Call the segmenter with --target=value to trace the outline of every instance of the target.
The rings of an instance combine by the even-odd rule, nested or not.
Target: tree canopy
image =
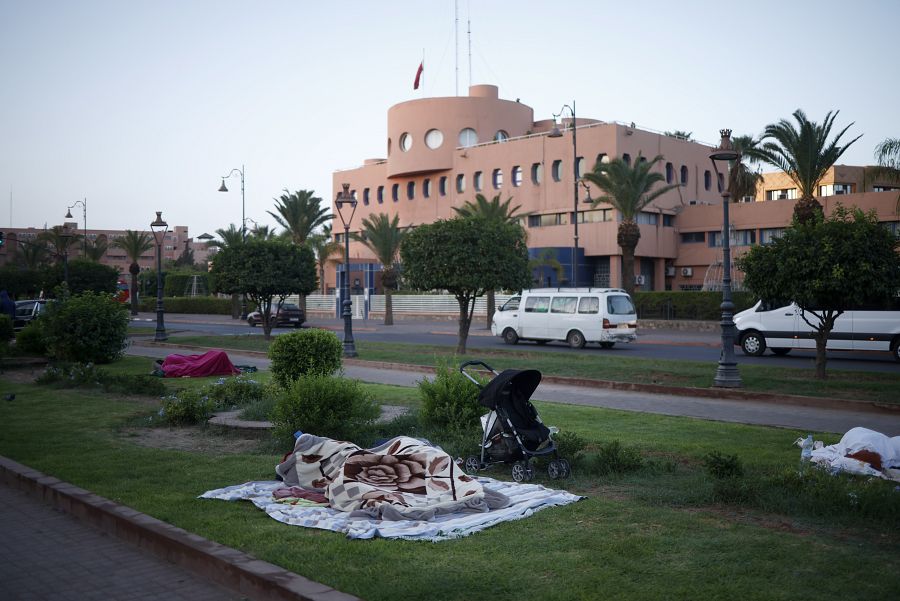
[[[294,294],[308,294],[316,289],[316,268],[313,253],[308,247],[293,245],[280,240],[263,240],[250,238],[243,244],[224,248],[213,257],[212,272],[215,276],[216,287],[222,292],[234,294],[243,293],[255,304],[260,312],[266,340],[270,337],[274,319],[270,319],[287,296]],[[277,300],[273,310],[273,298]]]
[[[825,346],[836,319],[845,311],[858,307],[888,302],[900,289],[900,260],[897,237],[877,222],[876,214],[837,205],[830,217],[816,216],[804,222],[796,220],[782,235],[766,245],[755,246],[736,262],[744,272],[744,285],[764,300],[780,299],[793,300],[802,310],[801,317],[816,333],[817,352],[816,367],[817,378],[825,378]]]
[[[456,298],[459,305],[459,333],[457,353],[464,354],[475,301],[491,289],[506,289],[519,290],[529,285],[530,277],[525,232],[518,224],[474,217],[442,220],[415,228],[406,235],[400,251],[405,279],[410,286],[422,290],[446,290]]]

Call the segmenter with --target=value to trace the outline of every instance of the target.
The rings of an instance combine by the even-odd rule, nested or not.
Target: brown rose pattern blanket
[[[299,486],[324,493],[332,508],[347,512],[354,512],[381,519],[427,520],[438,514],[466,511],[482,512],[504,507],[510,502],[505,495],[485,489],[473,478],[465,474],[445,452],[420,440],[408,437],[396,437],[377,447],[365,450],[351,443],[305,434],[297,439],[293,454],[275,468],[287,486]]]

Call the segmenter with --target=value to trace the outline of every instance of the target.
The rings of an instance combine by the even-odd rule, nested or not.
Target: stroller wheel
[[[571,469],[570,464],[567,459],[558,459],[559,464],[562,469],[562,474],[558,477],[563,478],[568,478],[571,474]]]
[[[525,462],[517,461],[512,466],[511,472],[513,480],[516,482],[521,482],[529,480],[528,473],[531,472],[533,476],[533,471],[527,468]]]
[[[482,469],[482,465],[480,459],[475,456],[469,456],[466,460],[464,466],[465,471],[469,474],[473,474],[480,469]]]
[[[550,461],[547,468],[548,476],[552,479],[558,479],[563,477],[564,469],[562,465],[560,460],[555,459]]]

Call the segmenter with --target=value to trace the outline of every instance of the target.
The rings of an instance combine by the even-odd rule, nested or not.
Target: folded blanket
[[[467,474],[441,449],[410,437],[396,437],[373,449],[365,450],[351,443],[303,433],[296,441],[294,453],[275,468],[287,485],[323,492],[333,509],[384,519],[399,520],[403,519],[426,520],[443,513],[468,512],[484,512],[508,505],[508,500],[500,492],[487,495],[477,480]]]

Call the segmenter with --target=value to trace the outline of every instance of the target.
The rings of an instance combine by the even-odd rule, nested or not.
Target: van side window
[[[525,309],[525,313],[547,313],[550,302],[550,297],[530,297],[526,300]]]
[[[599,298],[595,297],[582,297],[579,302],[578,313],[583,314],[595,314],[599,313]]]
[[[551,307],[551,313],[575,314],[577,299],[576,297],[557,297],[552,300]]]
[[[611,295],[607,297],[607,311],[609,314],[622,315],[626,315],[635,314],[635,309],[629,297],[624,295]]]

